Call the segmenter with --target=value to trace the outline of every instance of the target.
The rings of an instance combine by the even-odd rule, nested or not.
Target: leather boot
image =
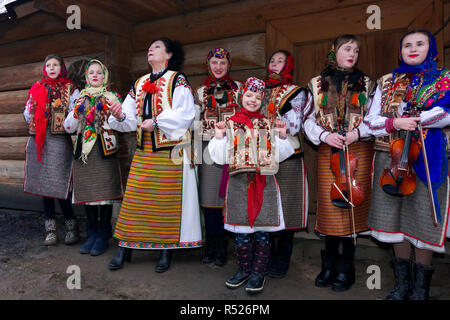
[[[387,295],[386,300],[407,300],[410,291],[411,285],[411,265],[409,259],[396,258],[396,256],[393,260],[395,280],[395,286],[393,290]]]
[[[217,235],[216,238],[216,247],[214,264],[218,266],[222,266],[226,264],[227,258],[227,238],[226,234],[221,234],[223,235]]]
[[[97,233],[95,241],[93,246],[90,252],[91,256],[97,256],[103,254],[107,249],[109,245],[109,241],[112,235],[111,217],[112,215],[112,205],[104,205],[106,206],[101,206],[100,211],[100,220],[97,226]]]
[[[332,284],[332,291],[340,292],[348,290],[355,281],[355,269],[353,263],[354,261],[342,256],[341,255],[338,259],[336,266],[337,275]]]
[[[45,225],[46,237],[43,243],[43,245],[47,246],[52,245],[56,245],[57,241],[57,235],[56,224],[56,220],[54,219],[47,219],[49,220],[45,220]]]
[[[173,250],[166,249],[162,249],[161,251],[160,249],[160,257],[158,262],[157,263],[155,270],[158,273],[162,273],[168,270],[170,266],[173,253]]]
[[[207,263],[208,264],[213,262],[214,260],[216,248],[216,236],[214,235],[206,235],[206,242],[204,248],[204,254],[202,260],[203,263]]]
[[[249,277],[251,272],[252,252],[252,248],[251,243],[247,243],[247,244],[239,246],[235,244],[235,253],[238,269],[236,273],[228,279],[225,283],[228,288],[233,289],[237,288],[243,284],[247,281]]]
[[[274,263],[272,264],[268,274],[272,278],[277,278],[279,279],[285,277],[289,269],[290,261],[293,249],[293,231],[282,231],[282,236],[281,237],[278,242],[278,245],[276,251],[276,258]],[[292,239],[288,233],[292,233]],[[285,237],[283,233],[287,233]]]
[[[431,279],[434,272],[434,267],[430,265],[425,265],[418,262],[414,262],[414,282],[412,285],[412,290],[410,291],[409,300],[429,300],[429,292],[431,283]]]
[[[132,249],[128,248],[120,247],[118,247],[118,250],[115,256],[110,262],[108,266],[109,270],[117,270],[122,268],[124,263],[124,261],[131,262],[131,259]]]
[[[336,277],[337,274],[336,269],[337,256],[325,250],[321,250],[322,265],[322,269],[318,276],[316,277],[315,282],[316,287],[329,287]]]
[[[98,207],[94,205],[85,205],[86,217],[87,218],[86,225],[88,238],[86,242],[81,245],[80,249],[80,253],[82,254],[86,254],[90,253],[91,250],[94,245],[97,235],[98,221],[98,210],[97,212]]]
[[[265,273],[267,266],[269,258],[269,250],[270,245],[267,243],[263,243],[255,242],[255,248],[254,255],[252,261],[252,271],[247,283],[245,290],[250,294],[254,294],[262,292],[264,288],[265,280]]]
[[[66,233],[65,236],[65,244],[68,245],[74,244],[78,242],[79,240],[79,232],[77,223],[75,219],[71,219],[69,220],[65,220]]]

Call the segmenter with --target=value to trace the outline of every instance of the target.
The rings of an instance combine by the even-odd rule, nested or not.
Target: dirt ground
[[[357,281],[348,292],[336,293],[328,288],[318,288],[314,286],[314,279],[320,271],[319,251],[323,244],[320,240],[302,239],[296,238],[289,275],[282,279],[267,278],[264,292],[255,296],[249,296],[243,288],[232,290],[226,288],[224,282],[236,269],[232,251],[233,241],[229,241],[228,263],[223,267],[219,267],[201,263],[202,249],[188,249],[175,251],[170,270],[162,274],[155,273],[154,268],[159,255],[156,251],[134,251],[131,263],[127,263],[122,270],[110,271],[106,267],[115,254],[117,242],[112,240],[106,253],[97,257],[79,254],[80,243],[68,247],[61,242],[55,247],[46,247],[41,245],[44,235],[42,214],[35,212],[29,212],[0,209],[0,300],[51,300],[55,299],[68,300],[202,300],[235,300],[244,301],[281,300],[382,300],[393,287],[393,275],[388,259],[380,259],[378,254],[373,254],[383,249],[358,247],[361,254],[366,252],[365,257],[356,259]],[[450,261],[442,255],[434,259],[436,270],[432,283],[431,300],[448,300],[450,296]],[[366,283],[369,276],[366,269],[371,265],[378,265],[381,271],[381,289],[369,290]],[[79,266],[81,274],[81,289],[68,289],[67,280],[72,275],[66,272],[70,265]],[[63,235],[63,219],[59,216],[58,221],[60,239]]]

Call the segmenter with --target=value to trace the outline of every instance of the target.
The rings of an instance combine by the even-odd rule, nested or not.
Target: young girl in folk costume
[[[248,281],[246,288],[247,293],[256,293],[263,290],[265,279],[264,275],[268,264],[269,248],[269,232],[283,230],[285,226],[281,204],[280,192],[274,175],[278,169],[278,162],[283,161],[294,153],[294,149],[286,138],[286,124],[280,120],[275,121],[275,130],[272,122],[259,112],[264,96],[265,83],[257,78],[249,78],[240,91],[238,99],[240,110],[226,122],[219,122],[215,127],[215,138],[211,140],[208,146],[211,157],[218,164],[228,163],[230,175],[227,187],[224,213],[226,230],[236,233],[235,248],[238,271],[224,283],[229,288],[236,288]],[[279,135],[273,131],[278,131]]]
[[[219,47],[210,51],[207,56],[206,61],[208,76],[201,87],[196,92],[196,100],[201,110],[200,119],[200,126],[197,130],[195,137],[202,139],[201,161],[198,168],[199,172],[200,203],[204,213],[206,237],[205,252],[202,260],[205,264],[213,262],[217,265],[224,265],[226,261],[226,248],[227,244],[223,221],[222,211],[224,204],[224,185],[228,176],[227,166],[216,165],[211,161],[207,147],[208,142],[214,137],[214,127],[216,123],[226,120],[235,113],[237,95],[240,83],[231,79],[230,75],[231,67],[231,55],[225,48]]]
[[[191,154],[190,150],[185,148],[191,141],[189,129],[195,117],[195,109],[193,95],[184,75],[178,72],[184,60],[184,51],[179,43],[166,38],[161,38],[152,42],[148,51],[148,60],[153,72],[138,79],[122,104],[114,103],[110,106],[112,115],[109,119],[110,127],[121,132],[136,131],[137,137],[137,149],[134,155],[121,208],[113,236],[119,240],[119,247],[116,257],[108,264],[111,270],[122,268],[124,260],[129,261],[132,249],[153,249],[160,250],[160,258],[156,266],[155,272],[165,272],[170,266],[173,249],[198,247],[202,245],[200,210],[195,169],[189,158]]]
[[[328,56],[328,65],[319,76],[312,79],[309,83],[309,87],[313,94],[314,104],[304,123],[305,133],[314,144],[319,145],[318,156],[317,181],[318,187],[316,220],[315,231],[325,237],[325,250],[321,251],[322,269],[315,281],[316,286],[321,287],[331,286],[334,291],[346,291],[355,281],[354,259],[356,239],[356,234],[368,231],[366,221],[369,208],[371,191],[370,180],[371,164],[373,152],[373,142],[360,140],[369,137],[369,129],[362,121],[367,109],[368,99],[373,87],[373,82],[359,70],[355,66],[358,60],[360,43],[359,38],[353,35],[342,35],[335,40],[331,51]],[[342,255],[338,252],[342,242]],[[349,162],[355,156],[356,161]],[[351,193],[348,186],[352,186]]]
[[[436,61],[438,55],[435,39],[431,33],[425,30],[410,31],[401,38],[399,52],[401,66],[378,80],[378,85],[373,102],[365,119],[376,138],[375,147],[372,202],[367,223],[372,232],[372,236],[383,242],[393,243],[395,257],[393,261],[396,284],[394,289],[386,299],[428,299],[431,279],[434,269],[431,263],[433,252],[445,253],[444,244],[447,232],[449,200],[448,155],[446,138],[442,129],[450,124],[450,70],[437,68]],[[389,183],[383,178],[385,188],[380,187],[380,176],[389,175],[392,160],[389,152],[398,142],[400,136],[411,142],[410,148],[418,159],[409,161],[410,170],[404,180],[415,187],[400,197],[392,195],[398,191],[396,183]],[[411,250],[412,246],[414,250],[413,276],[411,270]],[[435,206],[436,218],[431,209],[431,198]],[[428,176],[432,186],[428,190]],[[432,198],[428,195],[431,190]]]
[[[78,231],[69,196],[72,166],[72,139],[64,130],[63,123],[70,108],[79,93],[75,88],[73,83],[68,79],[65,65],[61,57],[52,54],[45,58],[43,70],[43,78],[31,87],[24,112],[24,116],[29,125],[30,137],[27,144],[26,153],[24,192],[42,196],[45,216],[46,216],[45,226],[46,234],[44,245],[55,245],[57,241],[55,206],[54,199],[57,199],[64,214],[66,231],[65,240],[66,245],[78,242]]]
[[[120,103],[119,98],[116,93],[107,90],[108,78],[108,69],[98,60],[93,59],[87,64],[85,73],[86,87],[81,93],[75,104],[74,108],[67,117],[64,123],[64,127],[68,133],[77,132],[78,137],[74,149],[73,176],[73,202],[77,204],[84,203],[87,217],[87,229],[88,239],[80,248],[80,253],[85,254],[89,253],[94,256],[104,253],[108,246],[112,231],[111,220],[114,199],[122,198],[122,185],[119,164],[116,157],[118,149],[117,140],[115,134],[111,129],[108,123],[108,119],[111,113],[107,103]]]
[[[275,278],[281,278],[285,276],[288,270],[293,247],[293,239],[295,231],[307,227],[308,205],[308,185],[300,136],[304,115],[304,110],[309,109],[312,102],[312,96],[308,89],[302,88],[293,83],[294,63],[293,57],[288,51],[278,50],[270,56],[267,72],[265,99],[263,106],[263,114],[274,123],[280,116],[287,125],[287,136],[295,150],[294,155],[279,164],[279,168],[276,177],[280,190],[286,229],[280,232],[278,241],[271,233],[271,252],[269,262],[269,276]]]

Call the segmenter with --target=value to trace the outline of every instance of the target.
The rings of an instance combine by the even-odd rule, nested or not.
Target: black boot
[[[216,236],[216,247],[214,264],[218,266],[222,266],[226,264],[227,258],[227,238],[226,234],[223,234]]]
[[[109,270],[115,270],[120,269],[123,267],[124,261],[131,262],[131,259],[132,249],[129,248],[119,247],[115,257],[111,260],[108,266]]]
[[[226,286],[231,289],[237,288],[243,284],[247,281],[249,277],[251,272],[252,250],[251,243],[239,246],[237,244],[235,247],[235,252],[236,260],[238,268],[237,272],[225,282]]]
[[[293,238],[294,232],[289,230],[281,231],[281,237],[278,242],[276,253],[276,257],[275,262],[271,264],[268,275],[272,278],[281,278],[285,277],[288,271],[291,257],[293,249]]]
[[[207,233],[206,238],[206,242],[204,248],[204,254],[202,260],[203,263],[212,263],[214,260],[216,248],[216,236],[214,235],[208,235]]]
[[[353,260],[351,260],[343,256],[340,256],[337,262],[336,267],[337,275],[332,284],[332,291],[340,292],[348,290],[355,281],[355,269],[353,264]]]
[[[157,263],[155,270],[158,273],[162,273],[168,270],[170,266],[173,253],[173,250],[166,249],[162,249],[161,251],[160,249],[160,257],[158,262]]]
[[[326,250],[321,250],[322,265],[322,269],[318,276],[316,277],[315,282],[316,287],[326,287],[330,286],[335,279],[337,274],[336,269],[337,256],[334,254]]]
[[[395,258],[393,260],[395,280],[395,286],[393,290],[387,295],[386,300],[407,300],[410,291],[411,283],[411,267],[409,259]]]
[[[430,265],[425,265],[415,261],[414,266],[414,282],[412,286],[412,290],[410,291],[409,300],[428,300],[429,296],[429,292],[431,283],[431,279],[434,272],[434,267]]]
[[[252,271],[249,278],[245,289],[249,294],[253,294],[258,293],[263,291],[265,282],[265,273],[268,263],[270,246],[269,243],[261,243],[254,241],[255,248],[254,253],[252,261]]]

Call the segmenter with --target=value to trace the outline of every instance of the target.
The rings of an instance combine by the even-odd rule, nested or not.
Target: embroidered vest
[[[374,84],[367,75],[364,80],[365,91],[356,93],[351,91],[346,80],[343,81],[343,87],[340,94],[338,94],[335,85],[328,79],[326,79],[329,84],[328,90],[326,93],[326,104],[323,100],[324,98],[324,94],[321,89],[322,76],[318,76],[313,78],[308,85],[313,95],[316,118],[316,123],[329,132],[335,132],[338,128],[338,112],[339,108],[346,110],[343,118],[344,122],[344,130],[349,132],[360,125],[367,110],[367,101],[369,96],[373,89]],[[358,94],[356,100],[355,98],[354,93]]]
[[[252,131],[247,125],[229,120],[227,123],[227,128],[228,146],[227,144],[228,156],[227,162],[229,165],[229,170],[230,176],[236,174],[244,172],[258,172],[264,175],[272,175],[278,172],[278,163],[276,159],[277,150],[276,149],[275,138],[270,121],[265,118],[260,119],[253,119],[253,138],[251,133]]]
[[[67,115],[70,103],[70,97],[75,88],[73,84],[67,82],[60,91],[59,89],[57,92],[52,92],[51,101],[47,103],[46,108],[46,118],[50,117],[48,123],[50,123],[50,130],[52,134],[66,134],[66,132],[63,125],[65,118]],[[30,120],[28,124],[29,128],[29,135],[35,135],[35,125],[34,114],[33,110],[34,106],[32,106],[31,111],[31,116]]]
[[[278,115],[283,115],[290,110],[285,110],[286,103],[291,98],[295,97],[299,93],[302,88],[294,84],[283,84],[285,85],[280,85],[272,89],[267,89],[265,93],[265,100],[263,105],[262,112],[271,122],[272,126]],[[295,136],[287,134],[287,138],[295,150],[294,154],[299,154],[303,152],[302,141],[301,134],[299,133]],[[270,104],[273,104],[274,108],[274,113],[270,113],[268,109]]]
[[[152,95],[151,100],[152,117],[155,117],[165,110],[172,108],[172,104],[174,83],[176,80],[179,73],[172,71],[167,71],[164,75],[159,78],[156,82],[157,91]],[[143,87],[146,82],[150,81],[150,74],[148,74],[138,79],[135,90],[136,90],[136,107],[137,129],[136,128],[137,146],[141,149],[143,149],[143,135],[141,125],[143,121],[143,112],[144,100],[147,92],[143,90]],[[183,137],[177,140],[172,140],[160,129],[156,129],[151,133],[152,137],[152,141],[155,149],[154,151],[164,148],[172,147],[177,145],[181,146],[187,144],[189,144],[191,139],[190,130],[187,130]]]
[[[202,138],[203,141],[210,141],[214,136],[214,128],[216,123],[222,121],[226,121],[235,114],[235,109],[237,105],[237,97],[239,89],[237,90],[229,89],[225,90],[219,86],[215,87],[213,93],[208,93],[208,88],[205,86],[201,86],[196,92],[197,103],[201,106],[201,113],[200,117],[201,125],[199,134]],[[243,85],[239,82],[235,81],[239,88]]]

